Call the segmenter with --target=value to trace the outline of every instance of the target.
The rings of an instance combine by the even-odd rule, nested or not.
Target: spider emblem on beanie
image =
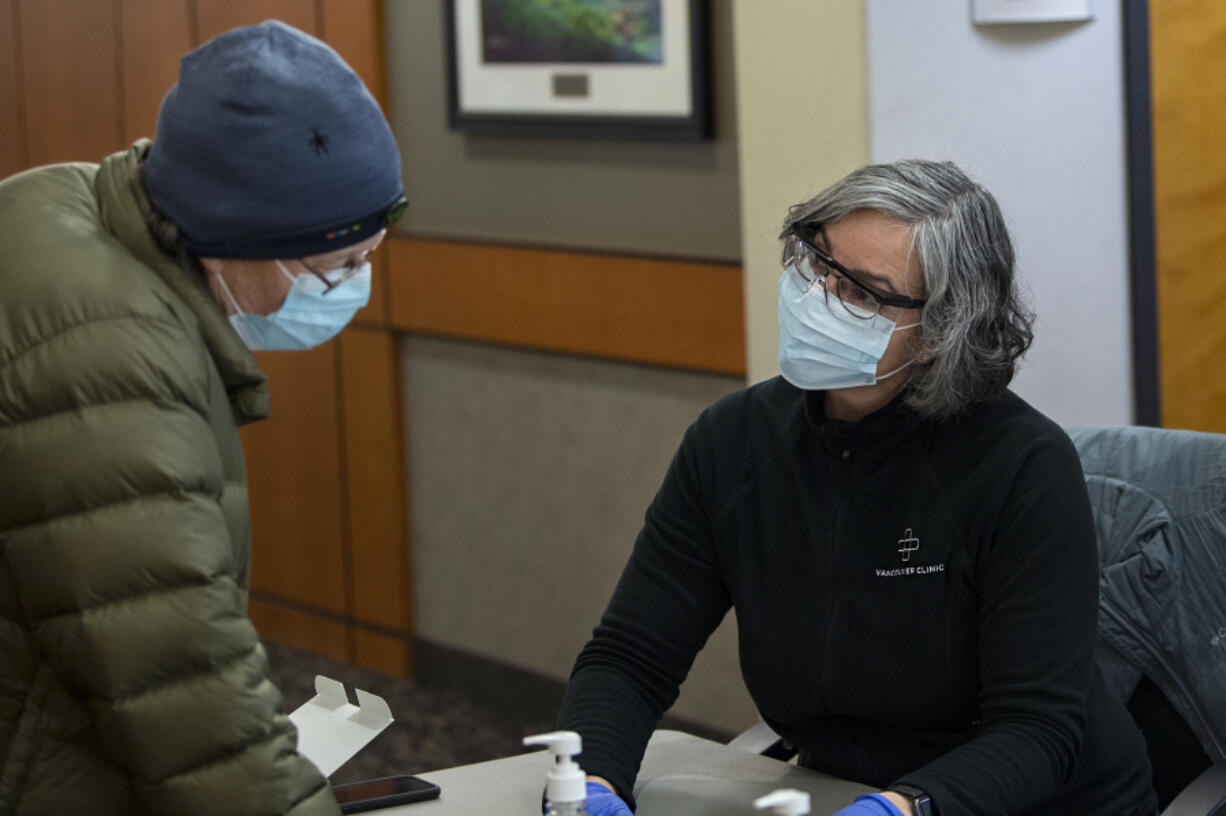
[[[356,73],[327,44],[278,20],[225,32],[182,57],[178,81],[162,102],[155,137],[141,168],[141,179],[155,208],[176,225],[185,247],[200,257],[260,259],[305,257],[330,252],[373,236],[400,212],[403,199],[399,151],[383,113]]]

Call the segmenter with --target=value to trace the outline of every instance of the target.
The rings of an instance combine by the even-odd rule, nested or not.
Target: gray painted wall
[[[390,0],[385,4],[388,51],[390,118],[404,157],[404,180],[411,205],[398,231],[426,236],[727,261],[740,260],[740,241],[735,96],[729,0],[711,2],[715,139],[701,144],[474,137],[447,128],[447,57],[442,3],[432,0]]]
[[[686,428],[708,404],[743,385],[741,379],[411,336],[402,342],[404,401],[410,491],[417,635],[432,641],[563,681],[601,614],[631,550],[643,517]],[[757,717],[742,684],[736,658],[734,618],[731,614],[700,656],[672,713],[732,733],[749,726]]]

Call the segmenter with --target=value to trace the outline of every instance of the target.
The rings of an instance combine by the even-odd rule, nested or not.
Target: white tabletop
[[[794,788],[810,792],[813,816],[829,816],[869,788],[676,731],[660,730],[651,737],[636,784],[637,816],[747,816],[754,813],[753,800],[778,788]],[[389,816],[479,816],[483,814],[539,814],[546,772],[552,764],[551,755],[544,750],[482,763],[420,774],[441,787],[441,798],[378,811]]]

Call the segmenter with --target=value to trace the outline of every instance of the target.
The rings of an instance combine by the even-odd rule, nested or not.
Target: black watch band
[[[922,790],[914,786],[906,784],[896,784],[890,786],[887,790],[901,795],[909,799],[915,816],[937,816],[930,796]]]

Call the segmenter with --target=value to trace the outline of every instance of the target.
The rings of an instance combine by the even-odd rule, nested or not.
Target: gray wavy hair
[[[953,417],[974,402],[1001,394],[1013,378],[1018,360],[1032,343],[1034,315],[1025,307],[1015,281],[1013,246],[1002,214],[994,197],[950,162],[907,160],[861,167],[808,201],[790,207],[781,237],[785,237],[793,224],[804,222],[830,224],[857,210],[870,209],[902,221],[912,229],[911,251],[918,259],[928,299],[920,314],[925,347],[905,387],[905,401],[920,413],[933,418]]]

